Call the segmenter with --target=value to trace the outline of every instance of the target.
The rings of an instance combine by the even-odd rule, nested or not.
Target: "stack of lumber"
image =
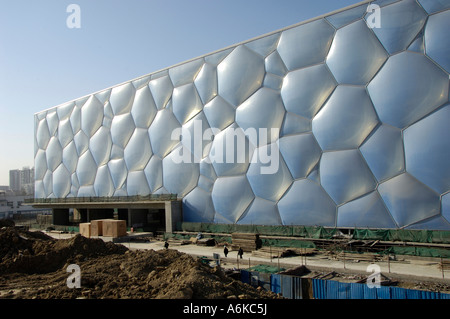
[[[259,234],[249,233],[232,233],[232,248],[233,250],[237,250],[240,248],[247,252],[253,251],[259,248],[260,243]]]
[[[252,256],[266,258],[279,258],[293,256],[309,256],[313,255],[317,253],[317,248],[294,248],[272,247],[263,247],[255,251],[252,252]]]

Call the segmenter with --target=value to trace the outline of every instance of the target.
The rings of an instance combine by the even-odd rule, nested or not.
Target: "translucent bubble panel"
[[[292,179],[291,175],[279,152],[278,145],[274,143],[257,148],[253,155],[252,162],[249,167],[247,173],[247,177],[255,195],[262,198],[274,201],[279,200],[291,183]]]
[[[220,177],[215,182],[212,192],[212,197],[216,213],[215,217],[215,221],[225,223],[236,223],[254,198],[254,195],[251,189],[251,187],[245,175],[238,175],[240,176]]]
[[[399,227],[403,227],[439,214],[440,207],[439,195],[435,193],[407,173],[404,173],[379,185],[378,190],[384,201]]]
[[[242,45],[235,48],[217,67],[218,83],[218,90],[220,95],[229,102],[237,107],[240,104],[260,87],[262,83],[265,71],[263,58]]]
[[[361,146],[360,150],[374,175],[380,181],[397,175],[404,170],[404,156],[401,130],[388,125],[381,125],[368,140]]]
[[[432,111],[447,101],[448,97],[449,78],[444,72],[423,55],[410,52],[402,52],[390,58],[368,86],[368,90],[380,119],[384,122],[400,128],[406,127]]]
[[[279,201],[278,206],[280,216],[284,225],[306,225],[311,226],[315,225],[326,226],[331,226],[336,224],[336,207],[334,203],[321,186],[312,181],[305,179],[302,180],[295,181],[284,197]]]
[[[430,16],[427,25],[425,29],[425,36],[426,54],[430,57],[435,61],[449,73],[450,73],[450,40],[447,34],[444,30],[448,30],[450,27],[450,10]]]
[[[386,208],[378,192],[375,191],[353,201],[346,203],[338,208],[338,213],[337,226],[340,227],[371,228],[395,228],[396,226],[392,217]]]
[[[376,182],[372,174],[364,160],[361,156],[358,150],[346,150],[342,151],[327,152],[323,154],[320,163],[320,171],[321,183],[324,188],[337,204],[341,204],[356,198],[373,190],[376,186]]]
[[[333,27],[327,23],[323,18],[282,32],[277,49],[288,70],[292,70],[323,62],[327,54],[333,39],[334,31]]]
[[[404,134],[406,161],[406,168],[409,173],[434,190],[439,193],[444,193],[450,190],[450,167],[449,163],[450,157],[450,128],[449,124],[450,114],[450,104],[447,105],[406,129]]]
[[[387,53],[376,38],[370,31],[365,22],[360,20],[338,30],[327,58],[327,64],[335,77],[340,84],[348,84],[363,85],[369,81],[378,70],[387,58]]]
[[[236,122],[244,131],[251,130],[255,130],[257,140],[254,144],[259,146],[275,141],[278,137],[285,111],[280,94],[274,90],[266,88],[261,88],[247,100],[238,107],[236,111]]]
[[[378,0],[359,4],[321,16],[131,80],[39,112],[34,117],[35,194],[36,198],[105,197],[162,194],[175,194],[182,203],[183,220],[188,222],[266,225],[304,225],[349,228],[450,229],[449,117],[450,25],[450,5],[445,0]]]
[[[281,94],[286,110],[301,116],[311,119],[317,112],[335,88],[336,84],[333,77],[324,64],[319,65],[299,70],[288,73],[284,79],[283,85],[281,90]]]
[[[373,31],[386,49],[391,54],[406,49],[411,42],[420,31],[425,23],[427,16],[426,12],[414,1],[400,1],[400,2],[380,8],[380,14],[382,22],[381,28],[373,28]]]
[[[183,199],[183,219],[188,222],[208,222],[212,223],[214,220],[214,207],[210,193],[198,187],[193,190],[187,195]]]
[[[345,86],[339,85],[324,106],[312,121],[312,130],[320,145],[323,150],[332,150],[356,148],[360,145],[378,123],[378,120],[369,97],[364,87]]]
[[[279,145],[280,151],[294,179],[305,177],[309,174],[318,162],[321,155],[321,150],[313,135],[307,133],[305,134],[286,136],[279,139]]]

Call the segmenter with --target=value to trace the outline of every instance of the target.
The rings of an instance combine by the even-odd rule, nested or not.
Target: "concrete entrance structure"
[[[52,221],[54,225],[69,225],[69,217],[71,210],[73,211],[74,219],[83,222],[88,222],[92,220],[109,218],[127,220],[127,227],[144,227],[155,231],[158,230],[170,233],[177,229],[177,224],[182,221],[182,210],[181,201],[173,199],[166,199],[150,200],[131,197],[125,198],[111,198],[107,200],[100,198],[94,198],[60,199],[38,200],[32,204],[37,208],[51,208],[53,215]]]

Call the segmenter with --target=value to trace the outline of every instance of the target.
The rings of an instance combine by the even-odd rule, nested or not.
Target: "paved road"
[[[198,246],[193,244],[181,245],[172,241],[168,249],[175,249],[181,252],[197,256],[205,256],[212,259],[214,253],[219,254],[221,259],[221,265],[225,268],[246,268],[260,264],[268,264],[277,267],[290,268],[305,265],[305,257],[296,256],[281,258],[267,258],[254,256],[250,253],[244,253],[243,259],[237,259],[237,251],[230,251],[227,258],[224,257],[223,251],[223,247],[205,246]],[[450,284],[450,271],[447,270],[443,278],[443,274],[438,265],[440,260],[436,259],[408,257],[406,256],[398,256],[396,261],[380,261],[375,263],[379,268],[382,273],[389,277],[395,277],[402,278],[406,276],[416,278],[408,278],[411,279],[437,281]],[[362,261],[358,262],[336,260],[332,260],[322,254],[306,257],[306,266],[312,270],[321,270],[370,275],[373,270],[368,270],[368,266],[372,263]],[[154,241],[145,243],[133,242],[124,242],[120,243],[131,249],[153,249],[155,250],[164,249],[164,241]],[[67,238],[73,236],[73,234],[67,234],[47,233],[55,238]],[[99,237],[106,241],[111,241],[111,238],[105,237]]]

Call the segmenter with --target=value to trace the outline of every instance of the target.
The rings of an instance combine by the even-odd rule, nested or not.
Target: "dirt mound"
[[[82,236],[78,235],[70,239],[57,240],[41,232],[34,232],[26,231],[13,227],[0,229],[0,274],[5,273],[25,273],[29,274],[38,273],[46,273],[57,270],[67,263],[75,263],[89,258],[127,252],[127,248],[122,245],[116,245],[112,243],[106,243],[100,239],[89,239]]]
[[[213,268],[203,263],[197,258],[171,249],[163,250],[142,250],[132,251],[120,244],[106,243],[100,239],[89,239],[78,235],[70,239],[54,239],[37,232],[21,232],[13,228],[0,230],[1,261],[0,266],[0,298],[96,298],[101,298],[192,299],[234,298],[245,299],[279,298],[274,293],[255,288],[226,276],[220,268]],[[66,271],[69,264],[79,265],[81,274],[81,288],[69,288],[66,281],[71,274]]]

